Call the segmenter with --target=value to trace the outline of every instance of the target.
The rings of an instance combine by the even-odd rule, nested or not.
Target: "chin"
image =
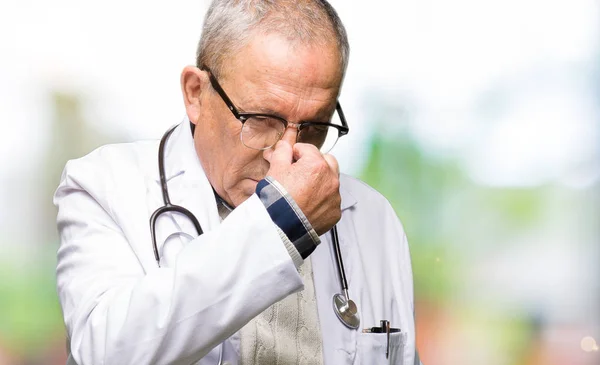
[[[258,181],[251,179],[247,179],[247,182],[245,187],[244,188],[244,195],[246,195],[246,199],[255,193],[256,187],[258,183]]]
[[[235,206],[237,207],[255,193],[256,188],[258,181],[250,179],[244,179],[239,186],[239,190],[232,199]]]

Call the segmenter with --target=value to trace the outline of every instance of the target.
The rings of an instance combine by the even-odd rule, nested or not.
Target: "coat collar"
[[[202,166],[196,152],[193,139],[191,132],[189,119],[186,117],[176,128],[166,142],[164,163],[166,180],[168,181],[184,174],[199,176],[205,176]],[[158,172],[158,166],[156,166],[154,175],[157,182],[161,182]]]
[[[182,122],[178,125],[169,138],[166,144],[165,153],[165,175],[167,182],[172,180],[181,178],[188,181],[197,181],[205,190],[213,192],[203,169],[194,146],[194,142],[190,127],[190,122],[186,115]],[[342,182],[340,189],[342,210],[352,207],[358,202]],[[158,165],[154,162],[153,175],[156,182],[160,183],[158,169]],[[171,196],[172,202],[176,204],[181,203],[182,199],[174,199],[175,197]],[[342,181],[344,180],[342,175]]]
[[[166,142],[164,157],[165,176],[168,186],[168,192],[172,204],[181,206],[189,210],[196,218],[205,232],[217,226],[220,221],[212,188],[204,171],[196,152],[188,118],[186,117],[175,129]],[[157,160],[153,159],[152,176],[155,184],[160,190],[160,178]],[[189,219],[179,214],[175,214],[175,219],[181,227],[190,224]],[[160,204],[162,205],[162,198]]]
[[[356,199],[346,187],[343,183],[340,183],[341,206],[342,211],[349,208],[353,206],[357,203]],[[343,179],[343,177],[340,178]]]

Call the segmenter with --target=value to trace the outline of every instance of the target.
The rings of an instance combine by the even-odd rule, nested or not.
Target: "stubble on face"
[[[260,112],[278,115],[293,123],[311,120],[327,121],[333,113],[341,82],[342,75],[339,65],[339,57],[335,46],[308,46],[291,43],[280,35],[256,35],[236,56],[231,58],[223,69],[227,70],[218,81],[239,110],[245,112]],[[237,206],[253,194],[258,181],[265,177],[270,166],[262,156],[262,151],[250,149],[243,145],[240,139],[242,124],[233,116],[219,96],[212,88],[208,87],[203,90],[204,105],[194,138],[197,152],[208,179],[219,195],[230,205]]]

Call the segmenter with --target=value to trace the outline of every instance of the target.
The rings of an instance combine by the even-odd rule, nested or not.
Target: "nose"
[[[299,125],[294,123],[288,123],[288,125],[284,132],[284,133],[281,139],[287,141],[290,145],[294,145],[296,142],[298,133],[298,129]]]

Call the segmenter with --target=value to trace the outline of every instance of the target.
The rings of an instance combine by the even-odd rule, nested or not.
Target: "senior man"
[[[167,132],[162,140],[105,146],[67,165],[55,197],[61,243],[58,253],[57,283],[68,334],[69,364],[403,364],[416,364],[411,263],[405,234],[388,201],[361,181],[339,174],[337,162],[327,151],[348,131],[338,99],[348,59],[348,43],[344,28],[334,9],[324,0],[298,1],[215,0],[208,9],[199,46],[196,67],[185,67],[180,78],[186,113],[185,121]]]

